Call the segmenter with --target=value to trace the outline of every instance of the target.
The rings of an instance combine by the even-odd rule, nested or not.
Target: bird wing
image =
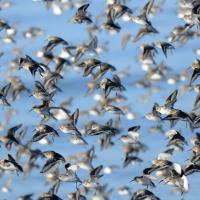
[[[4,86],[1,90],[1,93],[5,96],[7,96],[8,90],[10,89],[11,85],[11,83],[8,83],[8,84]]]
[[[57,164],[58,160],[56,159],[48,159],[44,165],[40,173],[44,173],[51,169],[53,166]]]
[[[17,125],[9,129],[8,130],[8,134],[7,132],[8,136],[13,136],[16,131],[23,126],[21,125],[23,124],[18,124],[20,125]]]

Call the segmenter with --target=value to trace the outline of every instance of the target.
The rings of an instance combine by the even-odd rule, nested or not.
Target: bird
[[[90,4],[85,4],[80,7],[78,9],[75,14],[76,15],[72,17],[72,21],[76,23],[82,23],[87,22],[85,23],[91,24],[93,22],[91,18],[90,17],[87,12],[87,8],[88,8]]]
[[[130,17],[131,15],[131,20],[136,23],[143,25],[151,25],[151,23],[148,19],[148,16],[150,13],[154,3],[154,0],[149,0],[145,5],[141,12],[142,13],[138,16],[135,16],[131,14]]]
[[[58,178],[60,181],[68,182],[72,182],[76,183],[76,189],[77,187],[77,183],[83,184],[82,183],[81,179],[77,176],[76,172],[73,171],[67,168],[71,167],[70,166],[70,164],[66,164],[65,166],[66,172],[65,174],[60,174]]]
[[[121,30],[121,28],[118,24],[114,22],[115,19],[113,15],[113,10],[110,9],[106,15],[106,22],[101,25],[101,28],[106,30],[112,33],[112,32],[117,33]]]
[[[11,189],[12,181],[13,181],[12,178],[9,178],[2,187],[2,189],[1,187],[2,192],[7,193],[7,192],[11,192],[13,190]]]
[[[76,136],[74,138],[73,136],[70,140],[71,143],[76,144],[88,144],[86,140],[83,137],[82,133],[78,130],[77,125],[76,126],[79,116],[79,110],[78,107],[70,117],[69,115],[69,122],[66,124],[60,126],[60,130],[65,133],[70,133]]]
[[[144,161],[140,158],[136,156],[132,156],[128,154],[126,154],[123,164],[123,166],[124,168],[128,166],[129,164],[133,164],[133,165],[138,162],[139,163],[143,162]]]
[[[173,45],[167,42],[157,42],[156,45],[158,48],[161,48],[166,58],[167,58],[167,54],[168,50],[174,50],[175,48]]]
[[[133,178],[135,179],[131,180],[131,182],[134,181],[139,184],[141,184],[147,187],[148,190],[148,187],[156,187],[152,180],[147,176],[143,176],[145,175],[141,176],[137,176]]]
[[[18,131],[22,126],[22,124],[20,124],[15,126],[14,126],[8,129],[7,133],[8,134],[4,136],[0,136],[0,141],[4,143],[5,147],[9,150],[10,150],[12,146],[13,145],[11,144],[20,145],[20,141],[17,140],[15,135],[16,131]]]
[[[112,9],[113,15],[113,17],[117,19],[123,17],[123,15],[128,14],[126,15],[132,14],[132,10],[127,6],[119,3],[114,2],[116,3],[109,5],[110,9]]]
[[[122,84],[120,79],[117,75],[113,75],[112,80],[108,78],[102,79],[100,84],[100,88],[102,88],[104,90],[106,98],[109,95],[112,90],[116,91],[116,93],[119,93],[126,90],[124,86]]]
[[[6,98],[8,94],[8,90],[9,91],[11,87],[11,83],[6,84],[4,87],[1,88],[0,93],[0,104],[7,105],[7,106],[11,106],[11,105],[7,100]]]
[[[29,70],[33,77],[34,75],[35,77],[36,72],[39,72],[40,75],[43,76],[43,74],[45,71],[43,67],[45,66],[43,65],[42,65],[31,58],[30,56],[26,55],[26,57],[25,58],[21,57],[19,60],[19,65],[20,65],[19,69],[23,69],[22,68],[26,70]]]
[[[27,194],[19,197],[18,200],[33,200],[32,196],[35,194],[31,193],[29,194]]]
[[[47,160],[43,167],[42,168],[41,172],[39,173],[45,173],[50,170],[53,166],[59,163],[60,160],[63,163],[65,163],[65,158],[61,155],[58,153],[54,151],[46,151],[41,153],[47,158]]]
[[[158,197],[152,192],[146,189],[140,189],[138,190],[132,194],[131,199],[132,200],[140,199],[144,198],[148,198],[158,200],[160,200],[160,198]]]
[[[52,99],[55,93],[54,92],[50,93],[46,90],[41,82],[37,81],[35,81],[35,88],[36,90],[29,96],[34,96],[34,97],[43,101],[53,101]]]
[[[9,153],[8,155],[8,159],[0,159],[0,168],[4,170],[12,171],[16,171],[17,175],[19,175],[19,172],[23,172],[23,169],[15,160]]]
[[[53,50],[57,45],[62,44],[65,46],[67,46],[70,44],[62,38],[61,38],[57,36],[49,36],[47,40],[48,40],[48,42],[46,46],[44,47],[44,51],[47,52],[49,52]]]
[[[0,20],[0,31],[4,30],[3,29],[7,30],[11,29],[11,27],[5,20],[1,19]]]
[[[36,132],[32,137],[31,142],[36,142],[49,135],[51,135],[53,139],[53,136],[57,136],[58,137],[59,135],[57,131],[53,128],[50,126],[46,124],[41,124],[37,126],[35,130],[36,130]]]

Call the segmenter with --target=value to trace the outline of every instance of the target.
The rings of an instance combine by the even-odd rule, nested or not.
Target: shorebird
[[[158,197],[152,192],[146,189],[140,189],[138,190],[132,194],[131,200],[144,199],[144,198],[148,199],[159,200],[161,199]]]
[[[11,187],[13,179],[11,178],[9,178],[2,187],[1,189],[3,193],[4,191],[4,193],[11,192],[12,191]]]
[[[139,30],[135,36],[133,36],[133,42],[136,42],[143,38],[145,36],[151,34],[157,34],[159,33],[157,29],[156,29],[151,25],[147,24],[149,25],[146,25]]]
[[[200,74],[200,60],[199,59],[195,59],[193,63],[192,64],[193,73],[192,74],[189,85],[190,85],[197,79]]]
[[[90,135],[97,135],[109,133],[109,134],[114,135],[119,134],[120,130],[114,127],[113,128],[113,124],[112,121],[108,121],[107,123],[103,125],[95,122],[92,122],[86,130],[87,134]]]
[[[30,27],[25,31],[23,33],[24,37],[34,39],[37,37],[45,35],[45,31],[39,27]]]
[[[69,117],[69,122],[66,124],[64,124],[60,126],[60,130],[65,133],[70,133],[74,135],[76,136],[74,137],[72,137],[70,141],[75,144],[88,144],[84,138],[83,139],[82,133],[78,130],[77,126],[77,122],[79,117],[79,109],[76,109],[74,113],[70,116]]]
[[[129,128],[128,130],[128,134],[126,135],[122,135],[120,138],[121,141],[125,143],[132,144],[130,143],[134,144],[138,142],[139,140],[140,135],[138,131],[140,128],[139,124],[138,126],[134,126]]]
[[[59,163],[60,160],[63,163],[65,163],[65,158],[61,155],[58,153],[54,151],[46,151],[42,153],[48,160],[46,162],[42,168],[41,173],[46,173],[48,171],[54,166]]]
[[[144,161],[140,158],[136,156],[132,156],[128,154],[127,153],[123,162],[123,166],[124,168],[128,166],[130,164],[134,165],[136,163],[140,163]]]
[[[0,93],[0,103],[8,106],[11,106],[9,102],[8,102],[6,98],[8,94],[8,92],[11,86],[11,83],[6,84],[4,87],[1,88]]]
[[[13,143],[19,145],[20,143],[21,142],[17,140],[15,135],[16,131],[22,127],[22,124],[18,124],[20,125],[17,125],[8,129],[7,133],[8,134],[4,136],[0,136],[0,141],[4,143],[5,147],[9,150],[11,149]]]
[[[150,57],[150,58],[154,59],[153,58],[157,53],[158,55],[158,53],[153,43],[152,45],[146,44],[144,44],[139,47],[141,48],[143,52],[142,53],[142,59],[146,59]]]
[[[52,51],[57,45],[62,44],[65,46],[68,46],[69,43],[62,38],[61,38],[57,36],[49,36],[47,40],[48,40],[48,42],[46,46],[44,47],[44,51],[47,52]]]
[[[4,170],[12,171],[16,171],[16,172],[18,176],[19,172],[23,172],[23,169],[15,160],[9,153],[8,155],[8,159],[0,159],[0,168]]]
[[[30,111],[34,111],[40,114],[42,119],[42,121],[46,121],[52,118],[53,119],[57,120],[61,120],[68,119],[70,116],[70,110],[67,109],[63,107],[50,106],[50,102],[48,101],[42,101],[44,102],[40,105],[33,106]]]
[[[0,31],[4,30],[3,29],[7,30],[11,29],[11,27],[7,22],[2,19],[0,19]]]
[[[164,105],[162,106],[156,105],[155,110],[156,108],[156,111],[163,115],[168,115],[173,112],[173,108],[175,103],[176,103],[177,100],[178,90],[173,91],[170,95],[169,95],[165,101]]]
[[[81,44],[76,46],[75,51],[76,51],[74,59],[75,63],[76,62],[84,55],[87,53],[93,52],[91,53],[96,54],[96,50],[98,42],[98,40],[96,36],[95,36],[93,37],[92,37],[90,41],[88,42],[90,43],[85,44]]]
[[[77,185],[78,183],[82,184],[82,181],[81,180],[76,173],[77,172],[72,171],[74,170],[69,169],[70,165],[69,163],[65,165],[66,173],[64,174],[59,175],[58,179],[61,181],[66,182],[72,182],[76,183],[76,187],[77,189]]]
[[[152,8],[154,3],[154,0],[149,0],[145,5],[141,12],[142,13],[138,16],[135,16],[131,14],[130,16],[132,21],[139,24],[144,25],[151,25],[151,23],[148,19],[148,16],[151,11]]]
[[[55,93],[54,92],[50,93],[46,90],[42,83],[38,82],[40,81],[35,81],[35,89],[36,89],[31,95],[40,100],[48,102],[46,101],[53,101],[52,99]]]
[[[36,72],[40,72],[39,73],[42,77],[44,72],[45,72],[44,67],[44,65],[42,65],[31,58],[31,57],[27,55],[25,56],[27,57],[23,58],[24,57],[20,58],[19,63],[20,66],[19,69],[24,68],[26,70],[31,71],[29,72],[33,75],[31,76],[35,76]]]
[[[116,33],[120,31],[121,27],[116,23],[114,22],[115,18],[113,16],[113,10],[110,9],[106,15],[106,22],[101,25],[101,29],[102,28],[112,33]]]
[[[81,6],[81,8],[80,6],[76,12],[75,16],[72,17],[72,21],[76,23],[83,23],[85,22],[89,24],[93,22],[92,21],[90,17],[87,12],[87,8],[88,8],[90,4],[85,4]]]
[[[117,75],[113,75],[112,80],[107,78],[101,80],[100,87],[101,88],[104,90],[106,98],[109,95],[112,90],[115,91],[117,92],[115,93],[119,93],[126,90],[124,86],[122,84],[120,79]]]
[[[36,130],[36,132],[32,137],[31,142],[36,142],[40,140],[45,137],[49,136],[50,135],[51,135],[53,140],[53,136],[59,136],[58,132],[53,128],[50,126],[46,124],[41,124],[37,126],[35,130]]]
[[[19,197],[18,200],[33,200],[32,196],[35,194],[31,193],[29,194],[27,194]]]
[[[30,88],[29,90],[18,76],[10,76],[6,78],[8,79],[7,80],[11,82],[11,84],[12,92],[11,90],[12,101],[16,100],[20,95],[20,93],[24,92],[22,91],[27,91],[25,92],[30,93]]]
[[[174,50],[175,48],[173,45],[167,42],[157,42],[156,45],[158,48],[161,48],[165,56],[166,58],[167,56],[168,49],[169,50]]]
[[[132,14],[132,10],[128,7],[125,5],[118,3],[116,2],[118,1],[114,2],[114,3],[109,5],[109,9],[112,10],[113,14],[113,17],[117,19],[118,18],[124,17],[122,16],[126,14],[128,14],[126,15],[131,14]]]
[[[147,187],[148,190],[148,187],[156,187],[152,180],[147,176],[143,175],[144,176],[137,176],[133,178],[135,179],[131,180],[131,182],[134,181],[139,184],[141,184]]]

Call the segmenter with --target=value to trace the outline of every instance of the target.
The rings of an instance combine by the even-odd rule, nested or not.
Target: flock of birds
[[[41,174],[49,189],[38,196],[38,191],[32,186],[30,181],[29,188],[32,187],[32,193],[25,193],[14,199],[23,200],[59,200],[63,199],[76,200],[84,200],[88,199],[97,200],[120,199],[140,200],[144,199],[153,200],[164,199],[155,192],[155,188],[168,185],[175,192],[179,194],[178,198],[183,199],[189,191],[189,177],[196,173],[200,172],[200,133],[196,131],[200,126],[200,115],[198,111],[200,107],[200,85],[198,81],[200,74],[200,59],[195,59],[190,66],[177,74],[169,75],[173,71],[166,63],[170,55],[174,54],[186,45],[191,40],[200,36],[199,28],[200,24],[200,0],[179,0],[179,10],[176,15],[182,20],[182,25],[174,27],[163,41],[156,41],[155,37],[161,33],[153,23],[153,16],[162,14],[165,7],[165,0],[145,0],[142,8],[134,8],[137,3],[131,0],[102,0],[102,6],[103,12],[95,16],[91,7],[95,5],[95,1],[51,0],[32,0],[38,6],[46,6],[48,12],[52,12],[56,15],[60,15],[70,9],[74,14],[67,22],[85,29],[89,38],[88,42],[75,45],[66,38],[55,35],[50,35],[40,27],[31,27],[23,33],[23,37],[30,42],[42,37],[46,38],[41,49],[34,55],[33,51],[27,53],[25,48],[17,48],[18,33],[18,26],[9,22],[9,19],[0,19],[1,39],[5,45],[13,44],[12,52],[0,52],[0,59],[4,60],[5,54],[11,54],[13,58],[8,61],[9,66],[1,76],[3,80],[0,92],[0,98],[3,119],[0,125],[0,136],[1,152],[6,152],[6,156],[0,155],[0,178],[9,177],[2,187],[2,192],[13,193],[12,180],[18,181],[22,176],[25,180],[30,178],[32,172]],[[160,92],[156,85],[164,80],[169,86],[174,85],[176,89],[165,95],[165,99],[160,103],[149,104],[145,115],[138,118],[144,122],[135,124],[135,115],[131,108],[138,105],[132,106],[125,94],[129,88],[124,83],[127,77],[135,76],[130,67],[119,69],[111,63],[101,58],[101,54],[113,50],[108,42],[104,43],[99,42],[102,32],[110,37],[117,37],[127,24],[131,24],[135,28],[140,27],[135,35],[128,33],[121,37],[121,47],[124,52],[128,45],[140,46],[140,52],[137,61],[144,74],[133,83],[131,87],[143,89],[150,95]],[[143,160],[142,156],[147,151],[151,151],[141,138],[145,138],[146,133],[142,133],[143,126],[148,120],[154,125],[149,132],[164,133],[167,142],[164,151],[160,153],[156,152],[156,157],[151,160]],[[77,72],[80,79],[87,83],[85,96],[93,106],[85,110],[81,107],[81,102],[76,103],[77,96],[67,98],[67,94],[63,84],[65,79],[70,80],[71,71]],[[127,168],[134,169],[135,165],[142,167],[141,174],[130,174],[130,178],[125,177],[121,174],[118,181],[120,187],[116,190],[103,179],[109,174],[117,174],[118,169],[125,173]],[[111,163],[114,156],[118,156],[117,146],[122,145],[123,160],[120,164],[106,165],[107,160],[101,163],[98,162],[98,158],[102,151],[113,149],[114,154],[108,156]],[[197,93],[196,98],[190,100],[193,109],[189,111],[178,108],[177,101],[192,92]],[[73,146],[74,151],[80,147],[85,150],[71,155],[61,149],[57,151],[54,147],[55,142]],[[25,109],[25,102],[33,102],[39,102],[28,109],[24,115],[24,121],[19,120],[15,125],[12,121],[19,111]],[[184,164],[173,160],[174,153],[187,151],[191,155],[185,158]],[[16,5],[11,0],[0,1],[0,12]],[[33,114],[37,116],[38,124],[34,121],[30,122],[26,116]],[[143,43],[143,38],[151,38],[155,42]],[[187,128],[190,140],[181,131]],[[72,191],[62,195],[67,187],[71,187]],[[147,95],[141,97],[140,101],[148,101]],[[58,103],[56,99],[62,94],[62,102]],[[200,49],[195,49],[196,56],[200,55]],[[157,60],[158,55],[163,58],[160,64]],[[124,125],[125,120],[129,120],[130,126]],[[120,184],[125,178],[126,186]],[[74,91],[77,95],[83,91]],[[111,197],[117,191],[117,197]],[[28,79],[29,85],[23,82]],[[33,83],[34,89],[28,86]],[[114,60],[118,54],[110,58]],[[68,140],[63,141],[67,136]],[[180,88],[176,88],[179,83]],[[70,86],[72,91],[74,86]],[[168,195],[167,199],[172,199]],[[181,124],[180,128],[176,127]]]

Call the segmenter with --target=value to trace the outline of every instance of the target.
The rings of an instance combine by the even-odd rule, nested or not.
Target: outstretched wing
[[[9,129],[8,130],[8,134],[7,132],[8,136],[13,136],[16,131],[23,126],[21,125],[23,124],[18,124],[20,125],[17,125]]]
[[[57,164],[58,160],[54,159],[48,159],[44,165],[40,173],[44,173],[51,169],[51,168]]]
[[[38,81],[35,81],[35,87],[37,91],[45,92],[46,91],[43,85],[43,84]]]
[[[84,12],[85,13],[90,4],[86,4],[82,5],[82,6],[78,8],[77,13],[79,14]]]
[[[8,90],[10,89],[11,85],[11,83],[8,83],[8,84],[4,86],[1,90],[1,93],[5,96],[7,96]]]

